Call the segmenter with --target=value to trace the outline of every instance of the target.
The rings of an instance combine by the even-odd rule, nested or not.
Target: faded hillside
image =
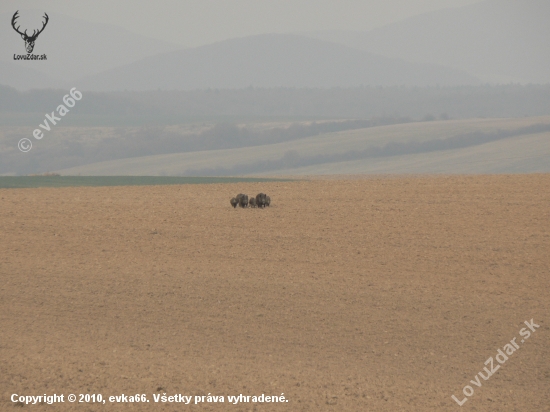
[[[409,117],[415,120],[435,118],[510,117],[537,116],[550,114],[550,85],[540,86],[503,85],[493,86],[485,85],[461,87],[369,87],[318,89],[272,88],[216,89],[188,91],[157,91],[102,93],[90,92],[83,89],[84,97],[63,120],[63,125],[80,126],[119,126],[175,124],[206,121],[211,122],[273,121],[328,119],[342,118],[367,120],[376,117]],[[43,118],[45,114],[57,107],[69,89],[39,90],[23,93],[0,84],[0,120],[2,125],[36,126]]]
[[[550,3],[546,0],[488,0],[460,8],[439,10],[414,17],[367,32],[327,32],[309,33],[313,37],[332,41],[355,48],[386,56],[424,64],[437,64],[471,73],[484,81],[499,83],[519,82],[524,83],[550,83],[550,49],[547,42],[550,37]]]
[[[427,122],[386,126],[324,134],[280,143],[221,150],[213,150],[121,159],[59,170],[57,172],[66,175],[160,175],[207,176],[259,174],[275,175],[284,174],[385,173],[518,173],[550,171],[550,117],[542,118],[472,120]],[[487,157],[487,163],[475,164],[470,159]],[[397,168],[404,156],[410,156],[401,169]],[[438,166],[428,167],[435,162]]]
[[[153,56],[125,66],[79,80],[79,86],[85,90],[103,91],[124,90],[140,91],[147,90],[189,90],[211,88],[242,88],[251,86],[264,88],[281,87],[313,87],[317,88],[350,87],[363,85],[382,86],[402,85],[411,86],[448,86],[480,84],[479,80],[463,71],[425,64],[410,63],[394,58],[389,58],[331,43],[296,35],[280,34],[267,34],[228,40],[201,47]]]
[[[18,90],[26,90],[46,88],[52,88],[61,87],[63,82],[56,77],[52,77],[39,70],[37,65],[19,64],[21,61],[16,62],[10,61],[4,61],[0,60],[0,84],[4,85],[8,85]],[[8,100],[7,94],[12,91],[7,90],[7,86],[0,86],[0,99],[10,105],[12,109],[17,106]],[[21,40],[21,45],[25,45]]]
[[[64,87],[74,87],[78,85],[77,79],[83,76],[97,73],[132,62],[148,56],[183,48],[183,46],[144,37],[115,26],[107,24],[94,23],[56,13],[50,12],[48,25],[39,36],[35,45],[35,54],[47,54],[47,61],[12,61],[13,54],[25,54],[24,43],[20,36],[14,31],[10,24],[13,13],[0,13],[0,44],[2,44],[0,79],[0,83],[24,90],[35,88]],[[30,10],[20,9],[18,21],[21,27],[38,28],[42,26],[44,10]],[[26,70],[35,70],[45,75],[38,79]]]
[[[333,133],[363,129],[364,136],[371,136],[370,127],[402,124],[414,144],[417,137],[415,130],[424,128],[434,142],[428,147],[407,146],[389,152],[393,156],[436,150],[461,149],[454,140],[447,142],[450,146],[440,145],[436,140],[456,136],[464,136],[471,132],[468,123],[477,124],[475,117],[502,118],[494,121],[506,131],[508,122],[505,118],[515,117],[520,124],[524,115],[529,126],[538,121],[530,117],[550,114],[550,86],[516,86],[518,85],[446,88],[415,88],[289,89],[269,89],[211,90],[184,92],[140,92],[98,93],[83,91],[83,99],[40,141],[32,137],[33,130],[44,122],[44,115],[58,106],[67,90],[39,90],[22,93],[10,88],[0,86],[0,174],[15,175],[70,169],[76,173],[98,173],[85,168],[90,164],[159,155],[175,154],[197,158],[196,152],[205,152],[209,156],[216,152],[237,153],[239,149],[251,148],[254,152],[251,156],[226,156],[232,163],[216,162],[196,165],[188,161],[167,167],[147,166],[148,160],[131,170],[131,174],[151,173],[156,174],[242,174],[272,172],[301,167],[325,168],[331,163],[348,162],[378,156],[388,152],[383,143],[393,143],[392,136],[379,135],[387,140],[372,148],[368,138],[349,148],[344,147]],[[33,146],[31,153],[21,153],[16,146],[22,138],[32,138]],[[333,141],[332,152],[318,153],[316,144],[326,139]],[[296,148],[299,141],[312,143],[305,153]],[[458,127],[453,136],[448,135],[446,128],[452,124]],[[256,165],[263,159],[269,160],[269,169]],[[494,136],[478,136],[477,145]],[[126,169],[115,166],[116,175]],[[545,149],[541,146],[539,153],[545,158]],[[534,170],[520,165],[518,170]],[[514,136],[503,134],[496,137],[510,138]],[[529,131],[520,130],[514,137]],[[441,130],[433,132],[432,124]],[[505,161],[503,170],[510,169]],[[459,122],[467,116],[469,121]]]
[[[17,148],[17,142],[27,136],[32,136],[33,128],[25,127],[0,127],[0,174],[27,174],[85,165],[103,161],[173,153],[187,153],[208,150],[214,150],[266,145],[286,142],[336,131],[352,130],[383,125],[411,122],[411,119],[385,117],[368,120],[343,120],[312,122],[295,122],[289,123],[279,122],[239,124],[221,123],[193,123],[170,126],[149,126],[120,128],[114,127],[69,127],[59,125],[44,138],[45,144],[35,140],[32,152],[23,154]]]

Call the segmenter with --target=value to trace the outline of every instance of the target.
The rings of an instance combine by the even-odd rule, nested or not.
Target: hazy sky
[[[19,9],[41,9],[49,13],[58,12],[70,16],[91,21],[113,24],[143,35],[187,46],[195,46],[229,38],[271,32],[289,32],[331,30],[367,30],[411,16],[442,8],[457,7],[478,2],[481,0],[156,0],[1,0],[0,5],[0,12],[12,13]]]

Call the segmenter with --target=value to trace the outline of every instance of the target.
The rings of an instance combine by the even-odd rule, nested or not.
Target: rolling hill
[[[86,165],[57,171],[63,175],[244,175],[248,174],[255,175],[366,173],[495,173],[550,172],[550,116],[533,118],[509,119],[475,119],[429,122],[378,127],[320,135],[282,143],[233,149],[180,153],[123,159]],[[542,124],[546,125],[542,132],[528,128]]]
[[[450,150],[434,152],[410,154],[388,157],[329,163],[286,169],[277,172],[278,175],[324,175],[355,174],[479,174],[550,173],[550,133],[541,133],[517,136],[500,141],[486,143],[482,145]],[[258,175],[272,175],[273,173],[265,172]]]
[[[550,3],[546,0],[488,0],[455,9],[444,9],[420,15],[367,32],[325,32],[309,33],[312,37],[331,41],[361,50],[386,56],[424,64],[437,64],[471,73],[484,81],[500,83],[518,82],[523,83],[550,83],[550,49],[547,42],[550,37]]]
[[[448,86],[480,83],[476,78],[464,72],[432,65],[408,63],[398,59],[386,58],[340,45],[296,35],[268,34],[228,40],[205,46],[152,56],[130,64],[95,75],[84,77],[78,83],[83,90],[100,91],[125,90],[188,90],[214,88],[279,87],[315,88],[344,87],[363,85],[385,86],[396,85],[418,86],[437,85]]]
[[[4,61],[0,60],[0,85],[8,85],[16,89],[23,91],[34,89],[61,87],[62,81],[61,81],[33,68],[29,65],[20,65],[21,61],[16,62]],[[42,62],[33,62],[36,64],[40,64]]]
[[[27,83],[39,88],[59,87],[74,87],[76,79],[136,61],[147,56],[183,48],[183,46],[144,37],[112,25],[90,22],[55,13],[49,13],[49,21],[47,26],[37,39],[34,54],[47,54],[47,61],[13,61],[13,54],[25,54],[24,43],[20,36],[14,31],[10,24],[12,14],[0,13],[0,21],[8,23],[0,25],[0,42],[2,49],[0,60],[9,63],[22,70],[18,78],[1,70],[0,83],[24,90]],[[44,11],[34,10],[20,10],[19,22],[24,27],[40,27]],[[48,76],[33,78],[27,70],[35,70]],[[20,77],[24,78],[25,82],[20,82]]]

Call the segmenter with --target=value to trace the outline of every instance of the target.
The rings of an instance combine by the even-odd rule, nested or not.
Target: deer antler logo
[[[19,33],[25,42],[25,46],[28,54],[32,53],[34,48],[35,42],[40,33],[43,31],[48,23],[49,19],[48,15],[44,12],[44,17],[45,21],[43,22],[43,26],[39,31],[34,30],[31,36],[27,35],[27,30],[24,32],[19,31],[20,26],[15,27],[17,18],[19,18],[18,11],[13,15],[12,22],[12,26],[17,33]]]

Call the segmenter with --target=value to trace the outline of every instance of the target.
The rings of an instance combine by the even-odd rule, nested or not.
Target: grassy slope
[[[550,133],[537,134],[520,136],[476,146],[452,150],[378,158],[314,165],[277,171],[277,175],[286,175],[355,174],[482,174],[509,173],[550,173]],[[259,175],[275,175],[267,172]]]
[[[65,175],[185,175],[188,170],[207,168],[224,167],[228,168],[238,164],[252,163],[262,159],[278,159],[289,151],[295,151],[302,155],[312,155],[359,150],[392,142],[421,141],[446,138],[475,131],[490,132],[501,130],[515,129],[533,124],[550,122],[550,115],[545,117],[504,119],[475,119],[429,122],[388,126],[327,134],[278,144],[223,150],[219,150],[140,157],[98,163],[57,171]],[[547,159],[550,155],[545,137],[529,141],[529,145],[540,145],[525,147],[521,142],[521,136],[488,144],[497,152],[502,152],[500,158],[502,162],[496,169],[510,172],[508,158],[518,155],[523,158],[523,164],[515,164],[514,171],[532,171],[527,169],[530,153]],[[350,168],[343,168],[335,164],[324,164],[310,167],[303,171],[297,169],[289,170],[268,171],[269,174],[291,174],[343,173],[396,172],[396,167],[377,167],[375,171],[368,166],[374,160],[343,162],[353,164]],[[464,153],[463,164],[460,168],[468,170],[467,157],[477,153],[481,155],[487,144],[468,148],[414,155],[411,162],[422,164],[454,154]],[[402,155],[391,158],[375,159],[383,164],[391,160],[400,165]],[[458,168],[445,168],[446,162],[442,161],[442,166],[433,170],[452,173]],[[402,172],[431,172],[418,166],[417,168],[404,168]],[[517,145],[509,144],[511,140],[519,140]],[[461,155],[456,158],[460,164]],[[523,149],[529,152],[521,154]],[[486,172],[481,167],[479,172]]]
[[[39,176],[22,176],[18,177],[0,177],[0,188],[25,188],[48,187],[65,187],[88,186],[136,186],[159,185],[200,184],[238,183],[239,182],[254,182],[271,181],[274,179],[248,178],[199,177],[167,177],[145,176]]]

